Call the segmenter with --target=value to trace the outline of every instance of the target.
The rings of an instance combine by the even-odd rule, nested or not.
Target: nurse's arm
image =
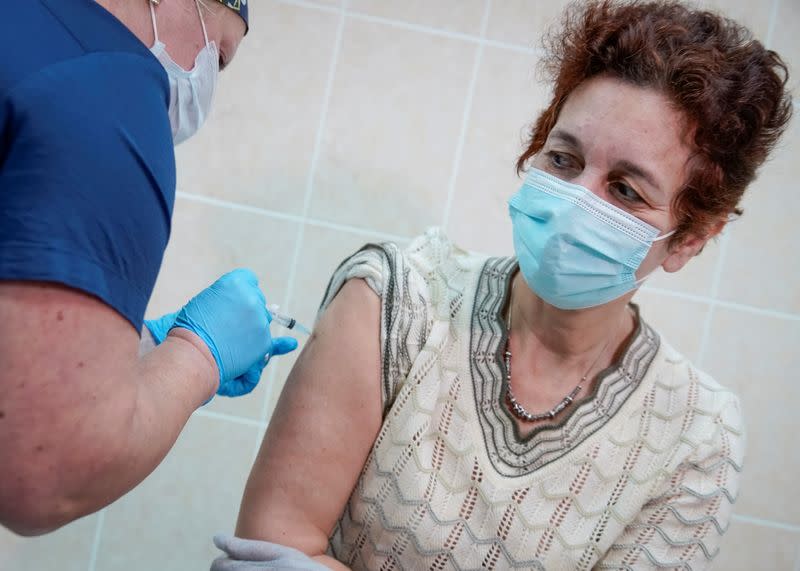
[[[130,323],[98,299],[70,288],[46,283],[0,281],[0,459],[0,523],[21,535],[35,535],[51,531],[77,518],[101,509],[137,485],[159,464],[174,443],[191,413],[215,392],[219,374],[212,356],[199,338],[185,330],[174,330],[163,343],[140,359],[139,336]]]
[[[296,548],[333,569],[347,569],[342,564],[325,555],[329,536],[343,511],[381,427],[380,352],[380,301],[364,281],[357,279],[346,283],[322,316],[291,372],[248,480],[239,515],[237,537],[262,540]]]

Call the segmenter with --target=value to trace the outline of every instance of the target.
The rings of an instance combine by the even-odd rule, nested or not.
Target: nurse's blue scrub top
[[[175,195],[175,160],[168,114],[169,84],[163,67],[127,28],[92,0],[26,0],[15,3],[0,20],[0,243],[0,280],[57,282],[95,296],[122,314],[139,331],[166,247]]]

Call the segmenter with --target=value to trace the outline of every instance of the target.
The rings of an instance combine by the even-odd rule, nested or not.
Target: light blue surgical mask
[[[668,237],[675,231],[659,236],[659,230],[605,201],[586,188],[563,181],[538,169],[530,169],[522,187],[508,202],[513,228],[514,245],[521,273],[529,287],[547,303],[562,309],[582,309],[605,304],[635,289],[644,279],[637,280],[636,272],[654,242]]]

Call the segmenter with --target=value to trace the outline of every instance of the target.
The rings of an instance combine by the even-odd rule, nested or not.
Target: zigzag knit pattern
[[[592,397],[575,405],[564,420],[520,438],[503,403],[504,373],[500,351],[505,341],[502,315],[515,260],[479,257],[456,249],[435,229],[416,241],[403,253],[390,244],[368,246],[343,263],[332,278],[323,309],[347,279],[363,277],[382,298],[381,336],[383,375],[384,423],[347,506],[330,539],[329,553],[353,569],[390,570],[544,569],[549,570],[623,569],[706,569],[713,560],[736,498],[744,445],[741,415],[736,396],[696,369],[643,322],[619,362],[596,377]]]

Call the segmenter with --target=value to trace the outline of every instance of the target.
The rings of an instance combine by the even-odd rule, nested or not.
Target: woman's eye
[[[611,187],[614,193],[623,200],[630,203],[639,203],[643,202],[642,197],[630,186],[622,182],[612,183]]]
[[[557,169],[565,169],[573,167],[573,162],[569,156],[565,154],[556,151],[552,151],[548,153],[551,165]]]

